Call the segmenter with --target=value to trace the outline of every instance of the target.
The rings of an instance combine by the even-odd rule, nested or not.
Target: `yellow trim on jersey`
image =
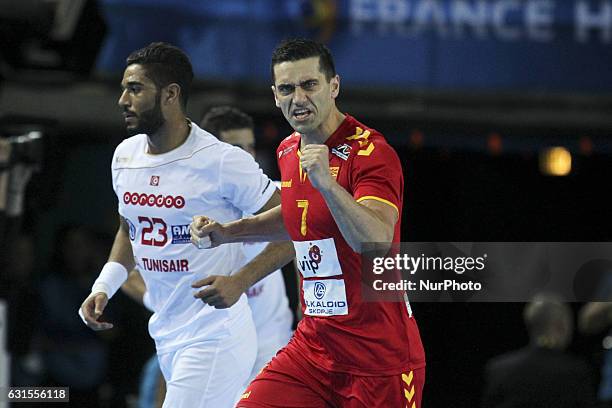
[[[367,140],[370,135],[370,131],[368,130],[364,131],[361,127],[356,127],[356,132],[353,136],[346,137],[346,140],[356,140],[363,139]],[[360,146],[362,146],[361,142],[360,140]]]
[[[409,391],[406,389],[404,389],[404,395],[408,402],[412,402],[413,396],[414,398],[415,391],[414,384]]]
[[[406,386],[410,386],[412,382],[413,376],[413,371],[411,371],[410,370],[409,375],[404,374],[406,373],[402,373],[402,380],[408,385]]]
[[[297,153],[297,155],[299,159],[298,162],[299,170],[300,182],[304,183],[305,182],[307,177],[307,173],[303,171],[303,169],[301,163],[301,152],[298,148]]]
[[[373,196],[363,196],[356,200],[358,202],[371,199],[372,200],[378,201],[386,204],[392,207],[399,213],[398,207],[393,203],[389,201],[379,197]]]
[[[410,389],[404,388],[404,395],[408,402],[409,405],[411,401],[412,403],[411,408],[415,408],[416,406],[416,401],[413,401],[413,400],[415,393],[415,388],[414,384],[411,385],[413,378],[413,371],[410,371],[408,376],[404,373],[402,373],[402,379]]]
[[[373,151],[375,147],[374,143],[372,141],[366,149],[359,150],[357,154],[360,156],[370,156],[370,155]]]

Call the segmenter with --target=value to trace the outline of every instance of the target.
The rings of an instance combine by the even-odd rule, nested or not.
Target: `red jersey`
[[[361,294],[361,256],[352,250],[343,237],[323,197],[312,185],[299,163],[301,134],[296,132],[281,142],[277,150],[278,163],[281,173],[282,214],[285,226],[294,244],[298,269],[302,276],[301,302],[304,315],[290,344],[296,347],[313,363],[331,371],[346,372],[361,375],[392,375],[425,366],[425,358],[416,321],[412,316],[409,305],[403,302],[363,302]],[[380,133],[363,125],[348,114],[339,127],[328,139],[330,172],[337,182],[358,201],[369,199],[381,201],[395,208],[400,215],[395,226],[393,242],[400,242],[403,183],[402,168],[397,154]]]

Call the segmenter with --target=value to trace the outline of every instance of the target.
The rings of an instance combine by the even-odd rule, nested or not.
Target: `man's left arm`
[[[398,219],[398,214],[396,210],[387,204],[371,199],[366,199],[358,202],[341,186],[334,182],[328,190],[320,190],[329,208],[332,215],[344,238],[355,252],[360,253],[363,242],[389,243],[393,241],[394,227]]]
[[[142,277],[136,268],[130,271],[127,280],[122,284],[121,288],[122,292],[136,302],[142,305],[144,304],[143,298],[147,291],[146,285]]]
[[[393,240],[395,225],[399,218],[399,212],[396,206],[388,200],[382,200],[376,197],[368,198],[364,197],[358,201],[333,179],[329,170],[329,150],[327,145],[307,145],[302,149],[301,164],[306,171],[312,184],[322,195],[332,215],[344,238],[355,252],[360,253],[362,244],[366,242],[389,243]]]

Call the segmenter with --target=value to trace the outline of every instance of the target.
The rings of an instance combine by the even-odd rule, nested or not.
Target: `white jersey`
[[[193,297],[192,283],[210,275],[229,275],[245,263],[241,243],[227,244],[212,249],[200,250],[190,243],[189,225],[194,215],[206,215],[220,222],[227,222],[241,218],[243,212],[256,213],[273,195],[275,187],[250,155],[240,149],[220,141],[191,122],[191,131],[185,142],[174,150],[163,154],[151,155],[147,153],[147,136],[142,134],[126,139],[116,148],[112,163],[113,187],[119,201],[119,213],[127,222],[136,264],[146,284],[150,305],[155,312],[149,322],[149,331],[156,344],[158,353],[168,352],[191,343],[223,335],[229,321],[239,321],[241,316],[249,314],[245,295],[231,308],[218,310]]]
[[[251,308],[257,334],[259,347],[264,349],[269,343],[271,347],[273,343],[278,345],[277,350],[286,344],[291,336],[291,329],[293,318],[292,314],[286,294],[285,285],[281,269],[277,270],[264,278],[248,289],[247,293],[249,305]],[[268,243],[244,243],[244,252],[248,262],[256,256],[266,247]]]

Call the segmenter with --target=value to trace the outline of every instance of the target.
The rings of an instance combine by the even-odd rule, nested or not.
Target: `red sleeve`
[[[377,138],[371,141],[373,148],[369,145],[358,151],[353,158],[351,176],[351,184],[354,198],[358,201],[369,199],[379,200],[394,207],[401,214],[403,191],[403,174],[401,164],[398,156],[394,149],[386,143],[385,139]]]

